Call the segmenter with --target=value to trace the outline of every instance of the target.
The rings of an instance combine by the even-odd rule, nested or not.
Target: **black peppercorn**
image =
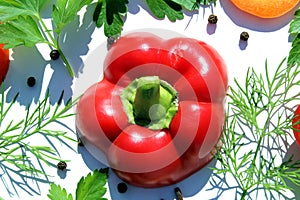
[[[29,87],[33,87],[36,83],[36,79],[33,77],[29,77],[27,80],[27,84]]]
[[[57,60],[59,58],[60,54],[58,50],[52,50],[50,53],[50,58],[53,60]]]
[[[60,170],[64,170],[68,167],[67,166],[66,162],[62,161],[61,161],[57,164],[57,168]]]
[[[218,20],[218,17],[216,15],[212,14],[208,17],[208,22],[211,24],[216,24]]]
[[[247,31],[246,33],[245,31],[241,33],[240,36],[240,40],[247,41],[249,39],[249,35]]]
[[[182,193],[179,187],[177,187],[174,189],[177,200],[183,200],[183,198]]]
[[[78,142],[78,146],[84,146],[84,143],[83,142],[79,137],[77,141]]]
[[[126,183],[122,182],[118,184],[117,187],[119,193],[125,193],[126,192],[128,188]]]

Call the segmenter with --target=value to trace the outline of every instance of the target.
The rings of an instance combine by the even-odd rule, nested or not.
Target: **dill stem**
[[[246,190],[243,190],[243,192],[241,196],[241,200],[244,200],[248,192],[248,189],[244,189]]]

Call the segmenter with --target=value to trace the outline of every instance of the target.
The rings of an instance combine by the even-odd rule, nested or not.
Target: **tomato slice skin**
[[[2,82],[5,78],[7,74],[9,67],[10,61],[9,56],[10,52],[9,49],[4,49],[4,45],[2,44],[0,44],[0,81]]]

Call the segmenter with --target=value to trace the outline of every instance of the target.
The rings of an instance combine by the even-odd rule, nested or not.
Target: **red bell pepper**
[[[77,110],[76,124],[80,134],[97,147],[105,154],[109,164],[120,178],[134,185],[145,187],[157,187],[176,183],[202,168],[213,158],[213,152],[221,134],[224,120],[224,110],[223,105],[228,85],[227,70],[223,60],[213,48],[205,43],[194,39],[186,38],[177,38],[166,40],[149,33],[133,33],[122,37],[110,48],[104,63],[104,76],[102,80],[89,88],[83,95],[78,103]]]

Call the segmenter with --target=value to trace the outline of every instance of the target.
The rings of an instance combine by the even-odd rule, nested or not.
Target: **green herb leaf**
[[[295,39],[294,39],[292,43],[292,47],[289,53],[288,60],[289,65],[300,64],[300,32]]]
[[[290,24],[289,32],[292,34],[299,34],[300,32],[300,9],[296,11],[294,15],[294,19]]]
[[[7,22],[0,24],[0,43],[1,43],[5,44],[5,48],[13,48],[17,46],[24,45],[30,47],[31,47],[38,43],[47,43],[47,40],[45,40],[35,20],[30,16],[19,16],[17,19]]]
[[[174,2],[180,5],[188,10],[193,10],[195,5],[197,2],[197,0],[171,0]]]
[[[99,170],[95,170],[93,173],[89,173],[86,177],[82,177],[78,183],[76,191],[76,199],[79,200],[106,200],[108,199],[104,198],[103,197],[106,192],[106,188],[104,187],[107,181],[107,176],[105,173],[101,173]]]
[[[54,200],[73,200],[72,194],[67,194],[66,189],[60,187],[60,186],[53,183],[51,183],[50,187],[49,194],[47,195],[49,199]]]
[[[128,6],[127,8],[128,0],[107,0],[105,1],[99,0],[96,7],[93,18],[96,23],[96,25],[98,28],[103,26],[104,24],[104,32],[107,37],[113,36],[120,35],[122,28],[124,24],[124,17],[128,11]]]
[[[75,19],[77,14],[83,7],[84,6],[89,4],[93,1],[91,0],[58,0],[57,3],[57,5],[53,5],[52,17],[54,22],[56,26],[55,32],[59,34],[66,25],[71,22]]]
[[[288,63],[289,65],[300,64],[300,9],[298,9],[295,13],[293,21],[290,24],[289,32],[290,32],[293,37],[294,35],[294,39],[292,43],[292,47],[289,53],[288,59]]]
[[[0,2],[0,20],[2,23],[0,26],[0,43],[4,43],[6,48],[13,48],[20,45],[24,45],[30,47],[34,46],[37,43],[43,43],[41,42],[47,43],[47,42],[42,35],[41,29],[40,31],[37,21],[39,18],[39,13],[41,8],[47,0],[23,0],[25,1],[17,0],[4,0]]]
[[[77,185],[76,192],[76,200],[107,200],[107,199],[103,197],[107,190],[105,186],[107,182],[108,172],[108,168],[102,168],[98,170],[95,170],[87,175],[86,177],[82,177],[78,183]],[[73,198],[71,194],[68,195],[65,189],[63,189],[58,185],[52,183],[50,186],[49,192],[47,196],[52,200],[73,200]]]
[[[201,5],[210,5],[212,2],[215,6],[216,5],[216,1],[218,0],[196,0],[197,3]]]
[[[171,0],[174,2],[178,4],[179,4],[186,9],[191,11],[199,8],[199,5],[206,6],[210,5],[212,2],[215,6],[217,0]]]
[[[60,47],[60,34],[62,30],[66,25],[74,20],[77,14],[83,6],[90,4],[93,0],[58,0],[57,5],[53,5],[53,11],[52,13],[53,21],[56,27],[54,31],[57,33],[57,38],[55,39],[50,29],[48,29],[41,16],[41,8],[48,0],[0,0],[0,22],[2,23],[0,27],[0,43],[5,44],[5,48],[13,48],[20,45],[31,47],[38,43],[46,43],[53,48],[58,50],[65,65],[71,77],[74,77],[74,72],[63,52]]]
[[[34,16],[38,18],[40,11],[40,10],[47,0],[1,0],[0,3],[0,21],[2,22],[6,22],[17,18],[20,16]]]
[[[93,18],[98,28],[104,26],[104,32],[107,37],[113,36],[117,36],[121,34],[124,23],[124,18],[129,10],[127,8],[128,0],[98,0],[94,13]],[[213,2],[216,6],[216,0],[145,0],[152,13],[155,17],[159,19],[163,19],[167,16],[170,21],[175,22],[176,20],[180,20],[184,18],[182,9],[184,8],[190,11],[194,10],[199,9],[199,5],[209,5]]]
[[[184,18],[182,11],[182,6],[179,4],[171,0],[146,0],[147,3],[151,11],[156,17],[160,19],[164,19],[166,15],[168,17],[170,21],[175,22],[178,18],[179,20]]]

